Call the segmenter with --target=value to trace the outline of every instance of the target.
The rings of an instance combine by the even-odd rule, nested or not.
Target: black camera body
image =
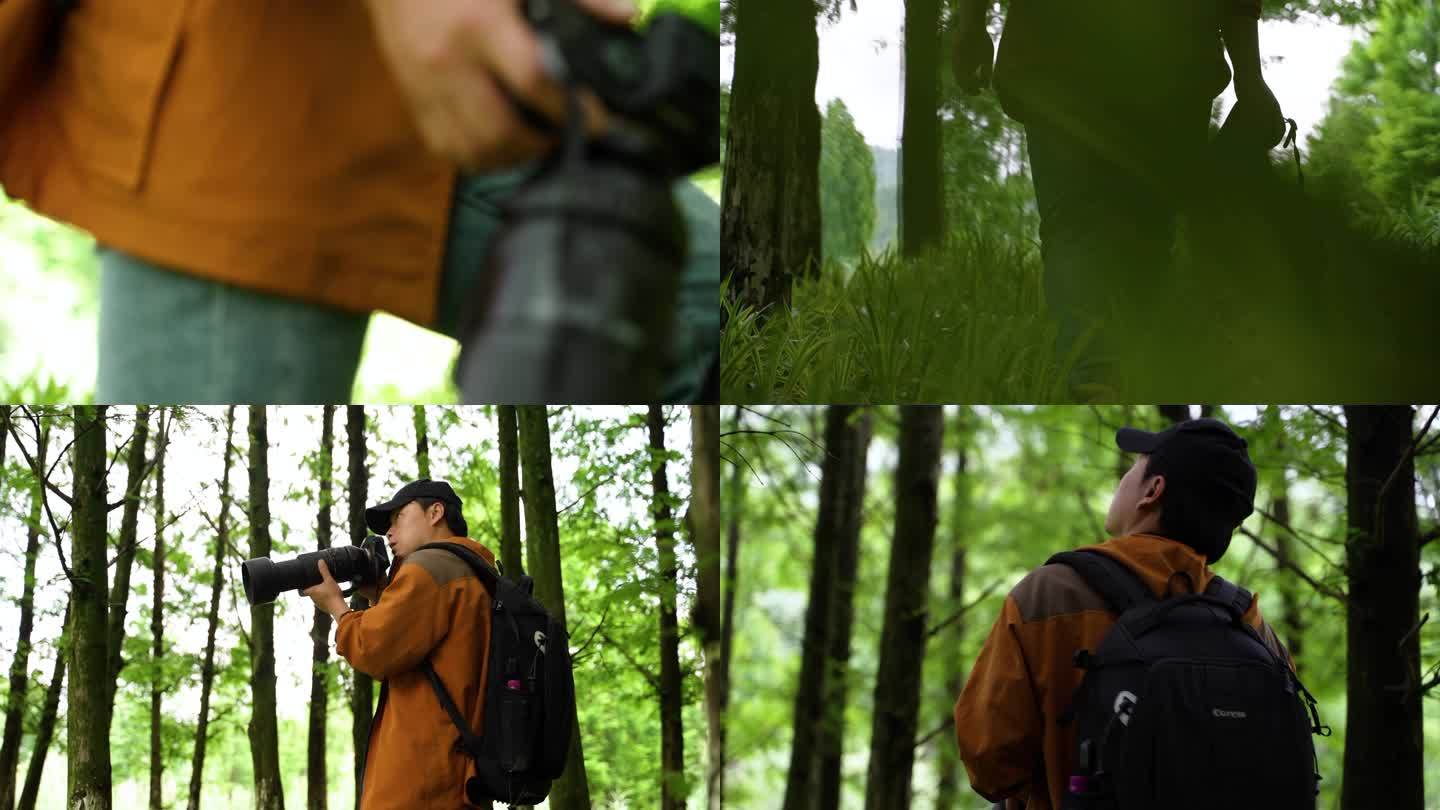
[[[541,41],[547,71],[569,88],[571,116],[560,147],[504,207],[502,224],[488,258],[487,282],[474,293],[461,332],[462,350],[455,379],[466,402],[648,402],[657,400],[668,362],[680,281],[688,249],[685,223],[672,195],[674,181],[719,161],[719,80],[716,36],[683,14],[658,13],[643,34],[623,25],[607,25],[579,9],[571,0],[527,0],[526,12]],[[592,91],[615,115],[605,135],[587,137],[578,101],[578,87]],[[542,115],[516,104],[521,115],[541,129],[556,130]]]
[[[352,582],[356,587],[378,584],[384,579],[391,565],[385,539],[371,534],[359,545],[346,545],[304,553],[291,560],[276,562],[267,557],[253,558],[242,563],[241,569],[243,586],[247,599],[252,605],[273,602],[280,593],[291,590],[301,590],[323,582],[317,564],[323,558],[333,579],[338,582]]]

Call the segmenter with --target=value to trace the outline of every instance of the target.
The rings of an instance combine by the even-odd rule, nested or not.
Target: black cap
[[[462,506],[462,502],[448,483],[426,479],[421,479],[407,483],[401,487],[390,501],[365,509],[366,524],[374,532],[383,536],[389,529],[390,514],[413,500],[421,498],[433,498],[453,505],[458,509]]]
[[[1115,442],[1124,451],[1149,455],[1148,472],[1165,476],[1169,486],[1180,486],[1198,495],[1221,523],[1228,524],[1232,530],[1253,512],[1257,480],[1256,470],[1248,455],[1247,442],[1224,422],[1209,417],[1179,422],[1159,432],[1150,432],[1128,427],[1118,429]],[[1227,541],[1217,548],[1200,549],[1212,561],[1219,559],[1228,545]]]

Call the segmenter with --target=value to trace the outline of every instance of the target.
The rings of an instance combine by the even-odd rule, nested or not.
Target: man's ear
[[[437,502],[431,505],[432,510],[438,506],[440,511],[438,515],[431,515],[427,509],[427,517],[430,521],[432,526],[437,526],[444,522],[444,513],[445,507],[443,502]]]
[[[1143,483],[1145,488],[1137,502],[1138,507],[1158,505],[1166,487],[1166,480],[1164,474],[1158,474],[1146,479]]]

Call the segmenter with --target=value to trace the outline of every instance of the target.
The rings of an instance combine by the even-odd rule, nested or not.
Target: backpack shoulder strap
[[[1053,554],[1045,564],[1063,564],[1075,570],[1089,586],[1101,596],[1113,612],[1121,615],[1135,605],[1156,601],[1152,593],[1140,578],[1125,565],[1105,554],[1092,550],[1075,550]]]
[[[1252,594],[1247,590],[1226,580],[1218,575],[1214,575],[1204,591],[1206,595],[1214,597],[1227,604],[1237,619],[1243,617],[1248,610],[1253,600]]]

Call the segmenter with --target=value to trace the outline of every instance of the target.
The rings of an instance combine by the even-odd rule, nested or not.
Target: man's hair
[[[442,503],[444,507],[444,519],[446,524],[454,534],[460,537],[468,537],[468,526],[461,513],[460,508],[451,503],[435,498],[422,497],[414,499],[422,509],[428,511],[429,507],[436,503]]]
[[[1234,521],[1230,518],[1235,509],[1234,496],[1221,490],[1209,491],[1177,478],[1172,479],[1164,464],[1156,464],[1154,457],[1147,457],[1143,481],[1160,474],[1167,477],[1166,486],[1160,497],[1160,534],[1182,543],[1213,560],[1222,555],[1240,521]]]

